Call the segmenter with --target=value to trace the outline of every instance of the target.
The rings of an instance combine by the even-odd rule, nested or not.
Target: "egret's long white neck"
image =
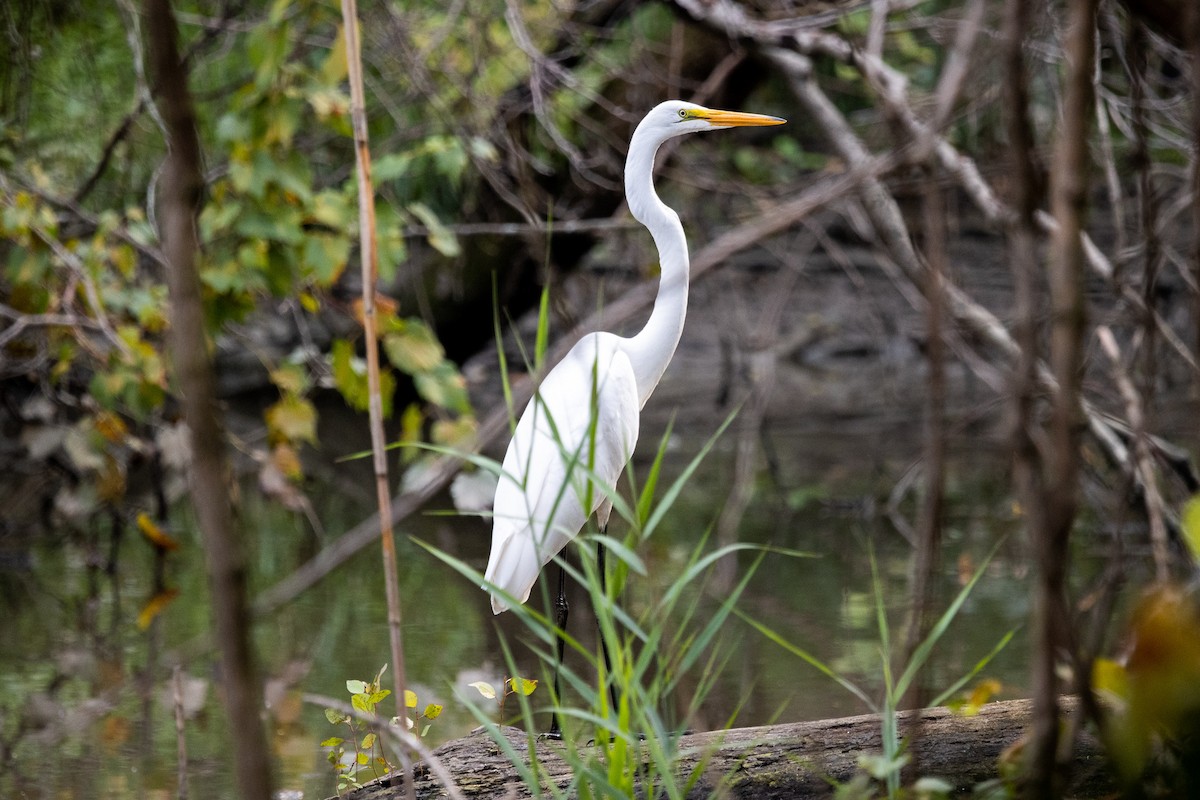
[[[640,333],[626,340],[624,347],[633,367],[640,401],[643,406],[659,382],[677,346],[683,329],[688,300],[689,260],[685,233],[677,214],[658,198],[653,185],[653,167],[655,155],[663,140],[660,136],[648,133],[639,125],[631,140],[625,171],[626,195],[631,214],[650,231],[659,252],[661,274],[658,292],[650,318]]]

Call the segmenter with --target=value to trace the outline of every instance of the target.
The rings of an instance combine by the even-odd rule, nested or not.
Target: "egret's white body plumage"
[[[778,118],[718,111],[679,101],[667,101],[650,110],[631,138],[625,173],[626,195],[631,214],[649,229],[660,254],[660,284],[653,311],[644,329],[630,338],[606,332],[589,333],[549,372],[518,422],[504,460],[493,507],[493,539],[485,581],[524,604],[540,571],[580,530],[594,512],[604,528],[612,505],[608,498],[637,443],[640,412],[668,366],[682,333],[687,308],[689,263],[685,234],[677,214],[659,200],[652,183],[654,155],[665,140],[688,133],[736,126],[780,124]],[[492,591],[492,609],[497,615],[510,606],[501,592]]]

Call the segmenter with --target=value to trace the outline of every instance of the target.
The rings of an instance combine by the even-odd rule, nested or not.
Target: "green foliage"
[[[392,694],[391,690],[382,688],[381,679],[388,665],[384,665],[371,681],[352,679],[346,681],[346,688],[350,695],[352,714],[329,708],[325,710],[326,719],[335,726],[347,726],[347,736],[330,736],[319,744],[327,750],[327,759],[334,769],[339,796],[350,790],[361,788],[363,780],[370,780],[393,772],[397,767],[384,755],[378,731],[383,722],[378,719],[378,705]],[[410,713],[406,709],[416,709],[419,704],[417,693],[405,689],[405,713],[402,720],[406,729],[418,731],[417,735],[424,737],[428,732],[433,721],[441,715],[444,706],[430,702],[419,713]],[[400,725],[400,717],[393,717],[385,724]]]
[[[35,320],[0,345],[0,363],[35,365],[48,393],[86,397],[81,404],[147,426],[136,432],[148,438],[162,425],[170,387],[165,335],[169,322],[165,269],[153,223],[153,174],[161,157],[161,132],[140,104],[121,129],[129,98],[137,95],[121,16],[110,12],[88,32],[87,50],[104,54],[91,64],[104,72],[102,103],[96,104],[85,89],[97,82],[75,74],[87,61],[60,47],[37,64],[59,94],[52,98],[34,92],[23,136],[6,125],[2,137],[12,168],[0,175],[0,280],[7,317]],[[308,0],[278,0],[249,27],[232,34],[225,50],[189,63],[208,180],[198,210],[199,264],[210,341],[193,343],[210,349],[231,324],[259,318],[287,299],[294,313],[314,317],[337,310],[328,299],[358,250],[359,222],[346,78],[346,56],[337,7]],[[378,160],[378,249],[381,276],[392,278],[407,257],[405,226],[422,225],[432,246],[447,257],[459,253],[458,242],[443,220],[458,207],[471,158],[496,158],[483,140],[432,130]],[[330,381],[352,407],[366,410],[368,399],[358,340],[337,338],[322,355],[304,349],[283,357],[258,352],[280,396],[264,413],[271,463],[293,488],[303,478],[299,448],[317,445],[317,412],[310,393]],[[402,379],[410,381],[421,423],[409,427],[443,442],[459,442],[474,430],[474,416],[462,376],[425,322],[384,309],[381,342],[391,367],[382,372],[382,404],[389,413]],[[126,163],[97,171],[96,164],[109,136]],[[96,181],[87,194],[96,211],[66,200],[93,170]],[[112,184],[141,178],[146,184],[121,193]],[[64,40],[83,35],[70,24],[56,31]]]

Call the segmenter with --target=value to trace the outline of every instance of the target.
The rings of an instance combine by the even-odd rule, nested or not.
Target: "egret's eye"
[[[686,109],[680,109],[678,113],[681,119],[687,119],[688,117],[688,113]]]

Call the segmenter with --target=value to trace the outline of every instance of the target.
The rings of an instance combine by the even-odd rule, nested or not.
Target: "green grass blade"
[[[536,373],[540,374],[545,365],[545,355],[548,347],[549,327],[549,315],[550,281],[546,281],[542,291],[539,303],[538,320],[536,332],[533,365]]]
[[[896,693],[901,696],[906,693],[917,672],[928,660],[934,648],[958,614],[961,608],[982,576],[1004,540],[1000,539],[975,571],[971,578],[962,588],[951,603],[934,624],[926,636],[915,649],[907,665],[896,686]]]
[[[637,513],[638,528],[643,531],[650,514],[652,508],[654,492],[659,478],[662,464],[664,460],[669,439],[672,433],[674,419],[672,415],[661,438],[654,459],[651,464],[644,484],[639,495],[636,509]]]
[[[979,660],[972,669],[952,684],[933,700],[931,706],[942,706],[965,685],[979,674],[1008,644],[1015,635],[1017,628],[1013,628],[1002,637],[989,653]]]
[[[853,695],[858,698],[873,712],[878,713],[879,709],[869,696],[853,683],[837,673],[816,657],[802,648],[786,640],[774,630],[752,618],[743,612],[735,608],[734,613],[757,630],[767,639],[808,663],[824,675],[837,683]]]
[[[697,468],[736,416],[738,409],[731,412],[692,460],[668,489],[646,523],[643,534],[644,538],[649,538],[675,502],[683,488],[691,478]]]

